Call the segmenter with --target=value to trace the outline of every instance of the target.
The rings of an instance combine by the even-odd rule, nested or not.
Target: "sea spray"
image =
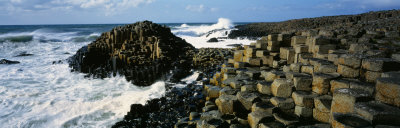
[[[138,87],[125,80],[124,76],[117,76],[103,79],[85,78],[83,73],[71,73],[69,68],[65,60],[83,46],[87,45],[103,32],[108,31],[112,28],[119,25],[111,24],[109,25],[42,25],[20,26],[0,26],[0,39],[23,36],[31,36],[32,39],[19,42],[12,42],[10,39],[0,43],[0,59],[6,59],[20,61],[20,64],[10,65],[0,65],[0,122],[1,126],[6,128],[11,127],[108,127],[120,120],[129,110],[130,105],[136,103],[143,104],[150,99],[162,97],[164,94],[164,82],[160,81],[148,87]],[[193,24],[187,23],[186,25],[180,24],[169,24],[172,30],[181,29],[174,26],[181,26],[187,28],[203,26],[218,26],[216,25],[207,23]],[[186,39],[190,43],[196,43],[196,38],[202,38],[201,43],[206,43],[206,37],[200,37],[196,36],[180,36]],[[215,28],[222,29],[227,25],[221,25],[207,30],[211,31]],[[33,54],[33,56],[17,56],[22,53],[26,53]],[[225,44],[215,43],[224,48]],[[82,40],[73,40],[77,38],[82,38]],[[183,84],[180,86],[187,86]]]

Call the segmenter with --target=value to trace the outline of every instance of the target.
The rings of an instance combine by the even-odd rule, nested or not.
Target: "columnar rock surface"
[[[70,65],[74,70],[103,78],[108,76],[113,73],[119,73],[125,75],[127,79],[138,85],[150,85],[163,74],[176,65],[180,68],[174,76],[179,79],[181,74],[187,73],[192,62],[191,54],[195,48],[180,38],[171,33],[170,28],[153,23],[149,21],[145,21],[114,28],[108,32],[102,33],[100,37],[91,43],[81,49],[73,56],[69,60]]]
[[[225,119],[226,127],[341,127],[394,127],[399,126],[396,116],[400,116],[400,82],[399,55],[400,47],[395,43],[400,41],[400,32],[399,24],[400,14],[399,10],[382,12],[375,12],[353,16],[345,16],[296,20],[279,23],[272,23],[263,28],[274,32],[262,37],[253,43],[234,49],[232,57],[225,58],[225,62],[210,78],[208,83],[203,83],[206,90],[210,92],[217,88],[229,88],[229,95],[226,90],[220,92],[219,96],[210,95],[205,99],[211,102],[216,102],[220,113],[230,118]],[[286,28],[294,25],[299,27],[304,24],[306,29],[291,28],[286,31],[278,27]],[[387,17],[383,19],[377,17]]]

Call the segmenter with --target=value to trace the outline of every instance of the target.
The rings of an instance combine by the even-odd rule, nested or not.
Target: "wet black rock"
[[[170,28],[153,23],[149,21],[145,21],[114,28],[109,32],[102,33],[100,37],[88,45],[78,50],[76,54],[69,59],[69,63],[73,70],[85,73],[92,75],[98,78],[105,78],[118,73],[123,75],[135,85],[144,86],[150,85],[172,70],[177,70],[173,73],[179,73],[178,77],[181,77],[188,74],[191,69],[192,57],[194,47],[186,42],[186,41],[172,34]]]
[[[214,38],[209,39],[207,42],[219,42],[217,38],[214,37]]]
[[[21,62],[17,61],[13,61],[5,59],[1,59],[0,62],[0,64],[18,64]]]
[[[145,105],[137,104],[131,105],[131,110],[127,114],[122,121],[116,123],[112,128],[128,128],[135,127],[139,128],[150,127],[172,127],[176,124],[178,120],[187,116],[190,115],[190,112],[201,112],[201,107],[204,106],[204,96],[202,92],[202,86],[200,85],[190,84],[183,88],[178,88],[172,87],[172,84],[167,85],[167,91],[165,97],[148,101]]]
[[[33,54],[30,54],[26,52],[22,52],[16,56],[14,57],[18,57],[29,56],[33,56]]]

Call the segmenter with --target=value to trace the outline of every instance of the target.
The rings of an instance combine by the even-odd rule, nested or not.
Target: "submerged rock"
[[[114,28],[109,32],[102,33],[100,37],[88,45],[78,50],[76,54],[69,59],[69,63],[73,70],[89,74],[99,78],[104,78],[117,73],[125,75],[127,80],[131,81],[136,85],[144,86],[151,85],[156,80],[161,78],[164,74],[172,69],[177,69],[174,72],[175,76],[181,78],[184,74],[188,74],[191,68],[191,58],[194,47],[186,42],[186,41],[172,34],[170,28],[153,23],[149,21],[145,21]]]
[[[219,42],[217,38],[213,37],[215,38],[211,38],[206,42],[211,42],[209,43],[214,42]]]
[[[21,62],[17,61],[13,61],[5,59],[1,59],[0,62],[0,64],[18,64]]]
[[[21,52],[21,53],[14,57],[18,57],[29,56],[33,56],[35,54],[30,54],[26,52]]]

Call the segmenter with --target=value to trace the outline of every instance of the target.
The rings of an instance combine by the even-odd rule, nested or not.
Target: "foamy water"
[[[172,30],[173,33],[178,36],[184,39],[189,43],[191,43],[194,47],[199,48],[231,48],[233,47],[228,45],[237,44],[248,45],[252,42],[254,42],[254,41],[247,39],[226,39],[231,31],[234,30],[234,24],[229,19],[223,18],[219,18],[217,23],[209,25],[198,25],[192,26],[185,24],[183,24],[175,29]],[[212,42],[213,43],[207,42],[207,41],[212,38],[219,38],[219,42],[216,43]]]
[[[22,62],[20,64],[8,65],[0,65],[0,126],[3,128],[26,127],[33,128],[52,127],[56,128],[61,127],[109,127],[121,119],[130,109],[130,105],[136,103],[143,104],[150,99],[162,97],[165,93],[165,83],[162,81],[157,82],[150,86],[146,87],[140,87],[133,85],[126,80],[124,76],[118,76],[102,79],[85,78],[83,73],[70,72],[66,59],[74,54],[80,48],[96,38],[103,32],[107,31],[118,25],[61,25],[59,26],[0,26],[0,59],[5,59]],[[218,43],[207,43],[206,41],[212,37],[227,37],[226,33],[233,29],[233,23],[227,19],[220,19],[218,23],[214,24],[202,24],[198,25],[184,24],[176,24],[172,27],[173,32],[198,48],[203,47],[228,47],[227,44],[235,44],[240,43],[247,44],[251,42],[250,40],[224,40]],[[183,80],[189,83],[193,82],[197,77],[199,73],[196,73]],[[21,53],[33,54],[33,56],[15,57]],[[179,88],[187,85],[175,85]],[[62,63],[53,63],[61,60]],[[206,34],[214,30],[218,30],[208,34]]]

